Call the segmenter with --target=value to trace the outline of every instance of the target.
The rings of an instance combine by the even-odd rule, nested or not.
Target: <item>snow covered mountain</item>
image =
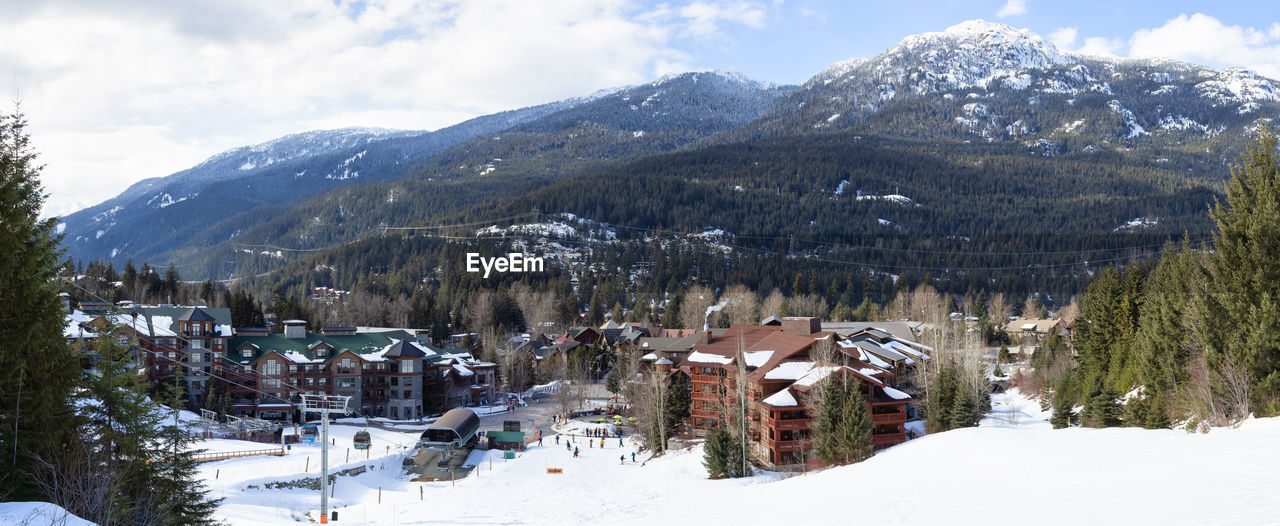
[[[1217,71],[1207,67],[1166,60],[1124,60],[1062,52],[1045,38],[1027,30],[978,20],[961,23],[943,31],[910,36],[873,58],[843,61],[808,80],[772,113],[746,128],[784,135],[863,127],[881,132],[920,137],[954,136],[985,141],[1021,141],[1036,153],[1054,154],[1136,146],[1142,144],[1169,145],[1211,139],[1225,133],[1231,144],[1250,132],[1259,115],[1280,110],[1280,83],[1239,67]]]
[[[214,232],[223,240],[317,194],[346,186],[384,182],[401,177],[416,162],[476,136],[516,125],[568,107],[572,102],[559,102],[484,116],[433,132],[358,128],[312,131],[289,135],[257,145],[234,148],[213,156],[189,169],[166,176],[141,180],[110,200],[63,217],[64,244],[73,258],[96,257],[107,258],[146,257],[170,249],[196,234]]]
[[[774,86],[722,71],[671,74],[653,82],[479,118],[432,133],[358,129],[300,133],[259,145],[230,150],[184,172],[138,183],[115,198],[64,218],[67,248],[73,257],[133,258],[151,261],[189,261],[209,246],[230,241],[305,246],[348,238],[360,229],[447,214],[483,199],[505,197],[522,183],[538,183],[603,170],[654,155],[703,147],[787,137],[802,141],[833,133],[929,141],[941,149],[985,143],[1012,145],[1032,156],[1089,155],[1106,151],[1138,153],[1156,163],[1173,161],[1196,177],[1219,178],[1264,114],[1280,114],[1280,82],[1237,67],[1223,70],[1168,60],[1123,60],[1061,51],[1045,38],[1027,30],[978,20],[961,23],[943,31],[910,36],[875,57],[838,62],[799,86]],[[435,204],[429,214],[394,196],[464,190],[472,193]],[[426,190],[423,184],[447,181],[476,185]]]

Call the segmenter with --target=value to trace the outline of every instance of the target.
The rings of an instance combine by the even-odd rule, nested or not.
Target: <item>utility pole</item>
[[[321,457],[321,481],[320,485],[321,495],[321,507],[320,524],[327,524],[329,512],[328,505],[328,447],[330,442],[329,437],[329,413],[349,413],[348,406],[350,396],[315,394],[309,393],[301,395],[303,404],[304,420],[306,412],[315,412],[321,414],[321,424],[320,437],[322,446]]]

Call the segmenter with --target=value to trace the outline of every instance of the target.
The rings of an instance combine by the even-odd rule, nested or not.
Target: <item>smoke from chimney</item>
[[[717,304],[707,308],[704,318],[704,323],[703,332],[710,332],[709,322],[710,316],[714,313],[719,311],[730,304],[737,302],[737,298],[726,298]]]

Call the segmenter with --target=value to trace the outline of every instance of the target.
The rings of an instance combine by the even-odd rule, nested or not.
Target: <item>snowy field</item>
[[[744,523],[831,524],[851,521],[896,524],[1273,524],[1280,520],[1280,452],[1280,419],[1253,419],[1237,429],[1217,429],[1208,434],[1132,429],[1082,429],[1052,430],[1038,404],[1014,394],[993,396],[994,409],[979,427],[927,436],[890,449],[863,463],[804,475],[766,473],[744,480],[706,481],[700,448],[675,452],[662,458],[631,461],[632,441],[619,449],[615,438],[605,449],[590,448],[578,437],[579,459],[547,437],[544,448],[533,447],[516,460],[504,461],[498,452],[474,455],[470,461],[480,466],[469,478],[455,482],[412,483],[400,477],[395,446],[385,468],[338,480],[332,506],[345,524],[709,524]],[[248,482],[301,475],[303,456],[312,456],[311,475],[315,475],[317,453],[296,446],[288,457],[222,461],[206,466],[206,471],[222,466],[222,477],[212,483],[216,494],[228,498],[221,509],[231,524],[274,524],[302,519],[318,507],[318,492],[299,490],[243,490]],[[412,443],[413,434],[374,430],[373,464],[381,466],[386,442]],[[342,455],[356,427],[334,426],[338,441],[332,465],[344,467]],[[563,474],[547,474],[547,468],[562,468]]]
[[[503,460],[500,452],[475,453],[468,462],[479,466],[468,478],[450,482],[415,483],[400,475],[400,452],[412,444],[418,433],[370,429],[374,445],[368,458],[352,449],[349,462],[345,453],[358,426],[333,425],[337,443],[330,451],[332,470],[368,465],[373,469],[355,477],[338,477],[331,505],[339,514],[338,524],[611,524],[841,524],[845,523],[924,524],[1280,524],[1280,419],[1252,419],[1236,429],[1216,429],[1205,435],[1170,430],[1108,429],[1052,430],[1038,404],[1013,394],[993,396],[994,409],[979,427],[930,435],[890,449],[861,464],[806,474],[763,473],[749,479],[706,481],[700,448],[674,452],[662,458],[631,460],[632,441],[606,441],[606,448],[589,447],[578,437],[579,459],[548,436],[543,447],[533,447],[514,460]],[[282,524],[314,517],[319,505],[318,491],[245,489],[248,485],[317,475],[319,445],[295,445],[286,457],[259,457],[212,462],[201,468],[215,496],[225,497],[219,517],[234,525]],[[216,441],[218,450],[234,449],[235,441]],[[547,468],[562,468],[563,474],[547,474]],[[248,450],[261,445],[244,443]]]

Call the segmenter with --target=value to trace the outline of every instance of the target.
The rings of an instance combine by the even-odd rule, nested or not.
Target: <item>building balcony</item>
[[[764,442],[768,448],[778,452],[803,451],[808,449],[808,444],[802,440],[786,440],[766,439]]]
[[[872,414],[872,423],[876,425],[889,424],[898,424],[905,423],[907,419],[907,416],[905,412],[899,412],[897,413],[890,413]]]
[[[812,419],[806,418],[800,419],[788,419],[784,420],[780,419],[770,421],[769,425],[776,430],[796,430],[809,429],[812,423]]]
[[[695,391],[690,394],[692,400],[719,401],[720,397],[717,393],[699,392]]]
[[[702,383],[719,384],[722,382],[722,378],[718,376],[712,375],[703,375],[695,374],[691,376],[691,383]]]
[[[874,448],[879,449],[888,447],[902,443],[907,440],[905,433],[890,433],[888,434],[873,434],[872,439]]]
[[[716,411],[701,409],[691,409],[691,417],[698,418],[704,418],[717,420],[721,419],[721,415]]]

